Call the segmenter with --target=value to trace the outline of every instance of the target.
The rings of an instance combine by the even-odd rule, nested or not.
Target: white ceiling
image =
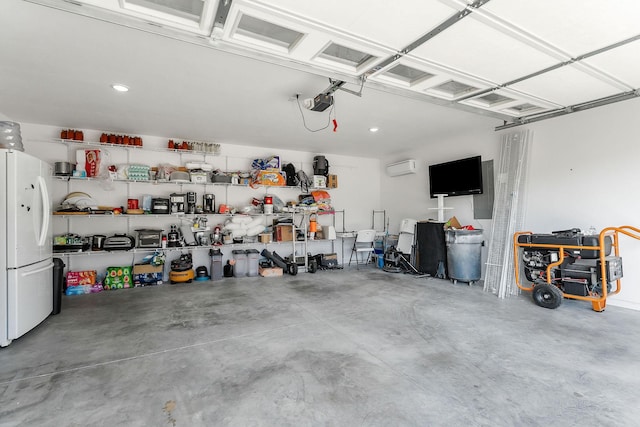
[[[72,0],[3,0],[0,12],[0,78],[0,113],[16,121],[103,131],[373,157],[390,157],[427,145],[436,146],[445,136],[531,121],[596,105],[603,99],[615,101],[637,96],[640,85],[640,34],[637,24],[640,13],[640,2],[633,0],[478,0],[405,0],[398,2],[375,0]],[[329,88],[330,80],[347,82],[333,94],[336,108],[318,112],[300,108],[295,98],[311,98]],[[300,36],[289,46],[257,35],[250,22],[278,26],[282,32]],[[371,56],[361,64],[341,63],[322,53],[332,44]],[[182,14],[162,6],[184,5],[201,9],[194,14]],[[117,81],[132,88],[127,94],[115,93],[109,86]],[[401,69],[412,71],[411,78],[400,78],[396,72]],[[377,134],[367,131],[372,126],[381,128]],[[339,127],[333,132],[332,118],[336,118]]]

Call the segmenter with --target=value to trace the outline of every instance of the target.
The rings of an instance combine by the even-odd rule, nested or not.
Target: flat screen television
[[[461,159],[444,163],[428,165],[429,174],[430,197],[435,198],[440,194],[447,196],[456,196],[478,194],[483,194],[483,188],[481,156],[475,156],[467,158]]]

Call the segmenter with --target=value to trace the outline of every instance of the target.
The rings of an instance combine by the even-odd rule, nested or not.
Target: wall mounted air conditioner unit
[[[392,177],[415,173],[416,173],[416,159],[409,159],[402,161],[398,162],[387,165],[387,174]]]

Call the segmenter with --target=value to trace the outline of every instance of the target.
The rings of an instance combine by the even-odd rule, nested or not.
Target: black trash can
[[[54,265],[53,270],[53,309],[52,314],[59,314],[61,310],[61,301],[62,299],[64,274],[63,273],[65,265],[61,258],[53,258]]]

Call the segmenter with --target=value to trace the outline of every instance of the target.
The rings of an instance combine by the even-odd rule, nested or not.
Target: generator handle
[[[599,235],[599,243],[600,247],[604,248],[604,240],[606,235],[611,235],[613,240],[612,245],[615,256],[620,256],[619,243],[619,235],[622,234],[640,240],[640,229],[629,225],[625,225],[617,227],[607,227],[602,230]],[[607,286],[602,286],[602,299],[606,300],[607,295],[613,295],[618,294],[621,290],[621,279],[619,278],[615,281],[616,285],[616,288],[610,292],[607,290]],[[600,255],[601,273],[602,281],[606,280],[607,272],[605,262],[605,254],[601,251]]]
[[[518,238],[520,235],[533,234],[531,231],[522,231],[520,232],[516,232],[513,237],[514,264],[515,278],[515,282],[519,289],[527,291],[531,291],[533,288],[533,284],[529,287],[525,286],[520,283],[519,273],[520,273],[519,251],[520,247],[518,243]]]

